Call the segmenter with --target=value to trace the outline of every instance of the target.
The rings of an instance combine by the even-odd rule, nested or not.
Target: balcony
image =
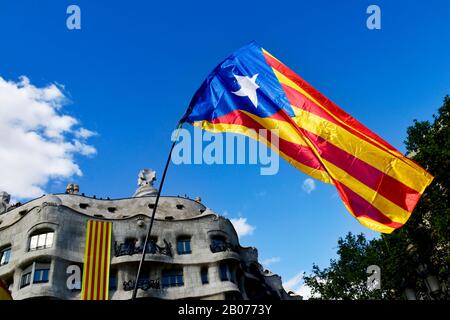
[[[127,242],[119,244],[115,241],[114,248],[115,257],[130,255],[129,256],[136,254],[142,254],[143,246],[137,246],[133,243]],[[159,254],[168,256],[173,258],[172,246],[169,242],[164,239],[164,246],[158,246],[154,241],[150,241],[147,246],[145,253],[148,254]]]
[[[160,281],[159,279],[140,279],[138,282],[137,288],[146,291],[150,289],[159,289],[161,288]],[[128,281],[124,281],[123,284],[123,290],[126,291],[130,291],[134,289],[135,284],[135,280],[130,280]]]
[[[211,245],[210,246],[211,252],[215,253],[219,252],[232,251],[237,252],[237,246],[234,245],[227,241],[213,241]]]

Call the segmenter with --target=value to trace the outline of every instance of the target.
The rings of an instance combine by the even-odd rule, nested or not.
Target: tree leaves
[[[407,130],[407,138],[405,142],[408,156],[426,169],[435,177],[432,183],[425,191],[407,224],[402,228],[389,235],[384,234],[379,238],[367,242],[363,234],[355,235],[350,233],[338,240],[338,260],[330,260],[330,266],[323,269],[314,264],[312,274],[305,276],[305,283],[311,287],[313,294],[319,295],[321,299],[404,299],[405,288],[412,288],[419,299],[429,298],[424,280],[427,275],[436,275],[440,281],[441,293],[437,298],[449,299],[450,277],[450,163],[450,96],[445,96],[443,105],[433,117],[433,122],[416,120]],[[381,290],[372,290],[367,287],[367,268],[371,265],[378,265],[381,269]],[[420,266],[426,266],[426,275],[418,271]]]

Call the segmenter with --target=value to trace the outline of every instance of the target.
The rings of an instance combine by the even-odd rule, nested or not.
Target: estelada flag
[[[405,224],[425,189],[431,182],[433,178],[429,173],[344,111],[256,43],[252,42],[233,53],[214,69],[195,94],[182,121],[186,121],[197,127],[214,132],[229,132],[243,134],[263,141],[295,167],[314,178],[335,185],[345,205],[350,212],[360,223],[369,228],[384,233],[389,233]],[[258,133],[260,129],[275,129],[264,136]],[[270,144],[275,134],[279,140],[278,145]]]
[[[82,300],[108,300],[110,263],[111,240],[112,228],[112,222],[106,221],[88,220],[86,230],[86,236],[84,262],[83,273],[81,297]]]
[[[0,300],[12,300],[12,298],[11,294],[8,289],[5,283],[0,278]]]

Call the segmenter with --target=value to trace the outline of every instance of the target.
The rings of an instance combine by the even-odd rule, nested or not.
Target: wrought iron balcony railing
[[[137,288],[146,291],[150,289],[159,289],[161,288],[160,281],[159,279],[139,279]],[[128,281],[124,281],[123,284],[123,290],[126,291],[130,291],[134,289],[135,284],[135,280],[130,280]]]
[[[115,241],[114,248],[114,252],[116,257],[128,255],[130,256],[136,254],[141,254],[143,250],[143,246],[137,246],[132,243],[124,243],[118,244]],[[154,241],[150,241],[147,246],[145,253],[148,254],[159,254],[168,256],[172,257],[173,256],[171,243],[170,243],[164,239],[164,246],[158,246]]]
[[[237,252],[237,246],[234,245],[229,242],[213,242],[210,246],[211,251],[214,253],[219,252],[223,252],[228,250],[231,251]]]

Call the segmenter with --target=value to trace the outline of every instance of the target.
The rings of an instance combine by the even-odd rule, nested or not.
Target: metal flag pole
[[[174,148],[177,142],[179,133],[182,126],[184,122],[183,118],[178,124],[176,130],[175,137],[173,140],[165,166],[156,198],[152,213],[149,227],[146,236],[145,240],[137,273],[136,277],[132,296],[132,300],[136,299],[138,284],[142,266],[145,259],[145,255],[153,224],[156,211],[158,206],[159,200],[164,183],[169,164],[171,160],[171,155]]]

